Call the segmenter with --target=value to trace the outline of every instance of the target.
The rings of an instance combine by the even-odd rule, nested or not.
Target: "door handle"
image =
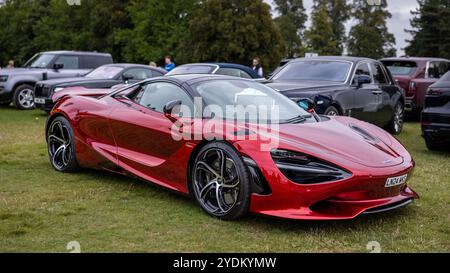
[[[376,95],[380,95],[384,92],[378,90],[376,91],[372,91],[372,94]]]

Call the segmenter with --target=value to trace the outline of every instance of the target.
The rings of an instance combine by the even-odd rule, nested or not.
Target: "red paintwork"
[[[387,178],[413,173],[414,162],[409,154],[397,140],[383,130],[364,122],[344,117],[336,117],[329,121],[311,124],[284,125],[280,127],[280,148],[309,154],[335,164],[352,172],[352,177],[342,181],[312,185],[298,185],[288,180],[278,169],[272,159],[270,153],[261,151],[258,141],[243,140],[230,142],[239,153],[254,160],[261,170],[272,190],[272,194],[265,196],[252,194],[250,212],[271,216],[294,219],[322,220],[351,219],[370,209],[379,207],[418,197],[410,188],[404,185],[391,188],[385,188]],[[109,96],[99,99],[83,96],[73,97],[65,96],[57,104],[51,114],[51,118],[60,115],[65,116],[73,126],[76,142],[76,153],[79,164],[83,167],[130,173],[143,179],[184,194],[188,194],[188,164],[191,154],[200,141],[174,141],[171,135],[172,121],[162,114],[154,112],[136,104],[129,106]],[[375,146],[367,142],[350,128],[348,124],[355,124],[382,140]],[[387,160],[391,160],[390,164],[382,164]]]
[[[69,87],[65,88],[62,90],[53,94],[52,97],[53,102],[57,102],[60,99],[65,96],[80,96],[97,97],[108,94],[109,93],[115,90],[121,86],[117,86],[110,89],[99,89],[80,87]]]

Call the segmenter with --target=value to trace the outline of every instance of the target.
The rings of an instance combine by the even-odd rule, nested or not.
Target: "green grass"
[[[417,161],[417,168],[410,184],[421,195],[422,199],[405,209],[378,215],[361,217],[355,220],[340,222],[312,222],[290,221],[253,216],[234,222],[223,222],[205,215],[194,201],[137,180],[107,173],[86,170],[76,174],[61,174],[54,171],[48,161],[44,136],[44,127],[46,116],[37,111],[19,111],[9,108],[0,108],[0,252],[67,252],[66,246],[69,241],[79,241],[83,252],[367,252],[366,247],[369,241],[379,241],[383,252],[450,252],[450,155],[445,153],[432,153],[427,150],[420,135],[420,125],[416,122],[408,123],[400,138]]]

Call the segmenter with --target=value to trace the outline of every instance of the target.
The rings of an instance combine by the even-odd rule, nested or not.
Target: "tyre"
[[[204,146],[199,152],[192,167],[191,174],[191,188],[195,198],[205,212],[214,217],[224,220],[234,220],[245,216],[248,212],[250,205],[251,189],[250,174],[240,155],[236,152],[234,148],[228,144],[223,142],[213,142]]]
[[[21,110],[27,110],[34,109],[35,104],[34,103],[34,87],[28,84],[24,84],[19,86],[15,89],[13,96],[13,103],[15,107]]]
[[[401,102],[397,102],[396,106],[395,106],[393,114],[390,121],[387,126],[386,130],[392,134],[397,135],[401,133],[403,129],[404,121],[404,117],[405,117],[403,104]]]
[[[339,116],[340,114],[339,110],[335,107],[333,106],[329,106],[331,107],[328,107],[324,113],[324,115],[331,116]]]
[[[425,142],[428,149],[432,151],[439,151],[443,149],[443,146],[439,143],[433,140],[432,138],[425,136]]]
[[[47,137],[48,148],[48,152],[51,164],[57,171],[62,172],[76,172],[79,168],[76,158],[75,147],[75,140],[72,128],[69,122],[63,117],[58,117],[52,121],[48,128]]]

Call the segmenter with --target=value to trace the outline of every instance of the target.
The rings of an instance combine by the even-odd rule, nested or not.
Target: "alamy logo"
[[[81,5],[81,0],[66,0],[67,4],[71,6],[76,6],[74,5],[79,6]]]

